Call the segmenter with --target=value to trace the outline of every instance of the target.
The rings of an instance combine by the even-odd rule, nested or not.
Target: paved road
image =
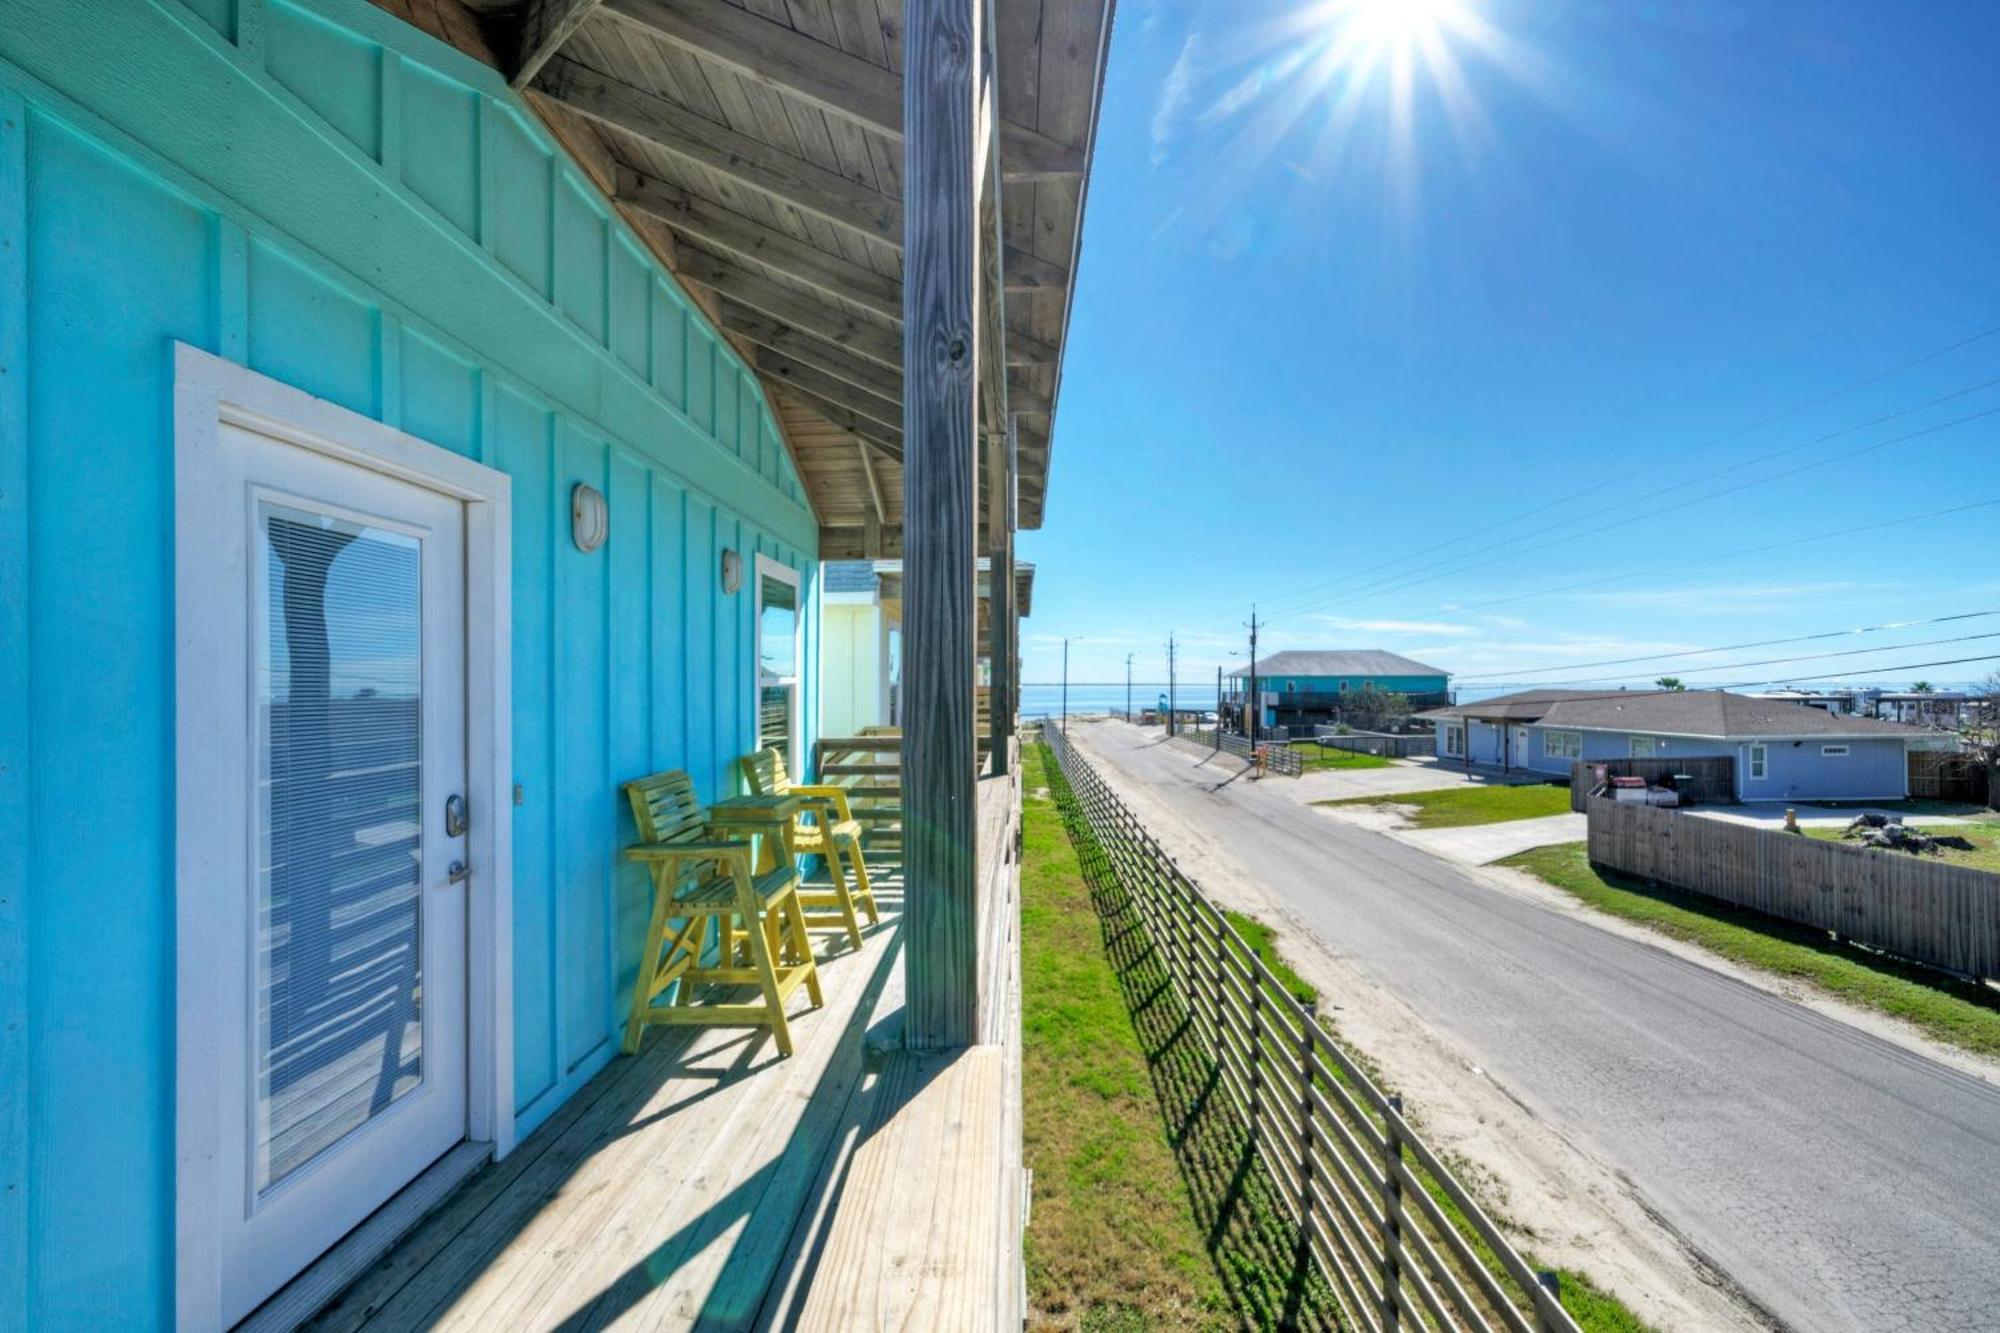
[[[1799,1330],[2000,1329],[2000,1089],[1657,948],[1506,894],[1411,846],[1310,810],[1265,786],[1238,781],[1217,792],[1217,775],[1132,728],[1108,724],[1081,730],[1107,781],[1137,781],[1286,901],[1318,937],[1456,1042],[1531,1110],[1628,1176],[1648,1204],[1774,1317]]]

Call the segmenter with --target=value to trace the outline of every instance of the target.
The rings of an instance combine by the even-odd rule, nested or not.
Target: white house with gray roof
[[[1438,726],[1436,754],[1445,761],[1567,775],[1574,760],[1724,756],[1734,759],[1738,796],[1744,800],[1889,800],[1908,795],[1908,749],[1929,739],[1921,729],[1857,716],[1839,715],[1798,703],[1713,690],[1540,690],[1524,691],[1428,712]]]

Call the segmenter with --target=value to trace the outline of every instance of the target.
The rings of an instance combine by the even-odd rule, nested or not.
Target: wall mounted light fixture
[[[573,488],[571,500],[573,542],[580,551],[590,553],[602,547],[608,538],[608,507],[602,493],[587,484],[579,483]]]
[[[742,583],[742,561],[739,553],[735,549],[724,548],[721,554],[721,583],[724,594],[733,595],[739,591]]]

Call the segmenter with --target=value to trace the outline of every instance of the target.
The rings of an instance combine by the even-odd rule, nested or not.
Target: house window
[[[1580,732],[1569,730],[1551,730],[1544,733],[1544,748],[1546,757],[1575,759],[1581,757],[1582,749]]]
[[[790,772],[797,773],[798,699],[799,572],[761,555],[758,562],[757,649],[757,748],[776,747],[785,755]]]
[[[1635,735],[1630,737],[1628,751],[1630,757],[1639,758],[1650,758],[1655,756],[1656,750],[1656,742],[1654,737]]]
[[[1844,744],[1830,744],[1821,746],[1822,757],[1846,757],[1849,753],[1849,746]]]
[[[1445,752],[1448,757],[1456,757],[1463,756],[1465,752],[1465,728],[1461,725],[1449,725],[1444,729]]]
[[[1762,781],[1768,776],[1768,747],[1762,744],[1754,744],[1749,747],[1749,779]]]

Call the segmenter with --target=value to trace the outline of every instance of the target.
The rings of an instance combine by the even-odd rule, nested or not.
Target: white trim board
[[[186,555],[202,543],[187,516],[199,512],[204,470],[221,445],[222,426],[234,425],[455,497],[465,503],[466,605],[467,794],[472,814],[467,846],[474,879],[468,891],[468,1141],[490,1143],[496,1159],[513,1148],[511,652],[511,483],[507,475],[188,345],[173,344],[177,612],[213,598],[213,580]],[[207,980],[181,966],[176,979],[175,1152],[175,1325],[182,1330],[212,1329],[219,1323],[221,1280],[214,1192],[190,1186],[205,1178],[217,1153],[219,1105],[217,1030],[202,1010]],[[176,949],[224,948],[213,912],[204,911],[189,887],[210,881],[213,852],[194,831],[204,826],[202,793],[176,782]],[[213,752],[214,670],[205,670],[188,629],[176,631],[176,773],[222,762]]]

